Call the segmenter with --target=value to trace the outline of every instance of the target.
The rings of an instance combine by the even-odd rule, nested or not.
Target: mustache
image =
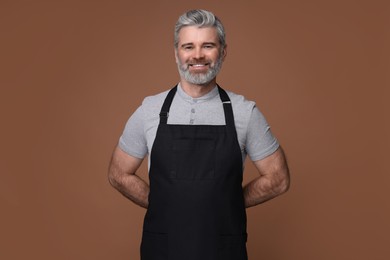
[[[191,60],[185,63],[189,65],[202,64],[202,65],[211,64],[212,62],[211,60],[206,60],[204,59],[200,60]]]

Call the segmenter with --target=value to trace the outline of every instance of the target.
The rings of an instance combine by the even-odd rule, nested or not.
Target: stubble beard
[[[178,58],[178,68],[180,76],[186,80],[188,82],[192,84],[199,85],[206,85],[212,81],[217,75],[222,67],[223,59],[222,55],[220,54],[215,64],[208,69],[206,73],[191,73],[189,70],[189,65],[185,63],[183,64]],[[210,63],[211,65],[211,62],[206,60],[207,61],[202,61],[199,63]]]

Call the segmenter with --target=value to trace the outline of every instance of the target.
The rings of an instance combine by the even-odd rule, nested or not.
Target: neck
[[[214,79],[210,82],[206,84],[202,85],[200,85],[192,84],[182,79],[180,82],[180,84],[185,93],[192,97],[193,98],[197,98],[205,95],[211,91],[216,85],[216,79]]]

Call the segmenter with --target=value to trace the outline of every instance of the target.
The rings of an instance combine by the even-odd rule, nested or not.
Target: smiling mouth
[[[206,64],[189,64],[189,67],[200,68],[204,67],[209,65],[209,63],[204,63]]]

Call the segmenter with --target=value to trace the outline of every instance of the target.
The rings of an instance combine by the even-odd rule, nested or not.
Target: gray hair
[[[174,45],[177,50],[178,46],[179,38],[179,33],[182,28],[186,26],[197,26],[200,28],[209,27],[213,27],[217,29],[218,38],[223,50],[226,46],[225,35],[225,31],[223,26],[220,20],[212,13],[208,11],[204,10],[192,10],[187,12],[180,16],[175,26],[174,39]]]

